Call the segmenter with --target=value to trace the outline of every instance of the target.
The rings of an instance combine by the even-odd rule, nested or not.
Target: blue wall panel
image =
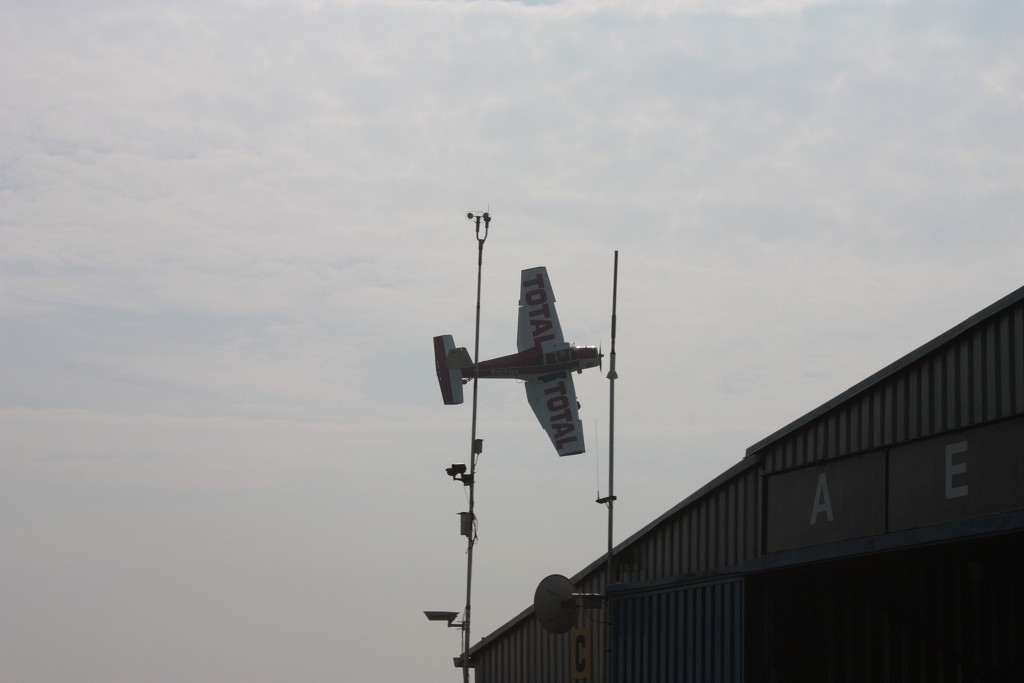
[[[733,579],[728,581],[671,587],[661,591],[613,596],[615,656],[614,666],[616,683],[638,683],[652,681],[678,683],[729,683],[743,681],[743,579]]]

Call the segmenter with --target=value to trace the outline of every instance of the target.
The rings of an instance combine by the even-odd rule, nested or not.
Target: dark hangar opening
[[[1021,585],[1021,563],[1024,558],[1024,532],[1019,532],[914,549],[858,561],[843,561],[754,575],[747,578],[747,680],[765,682],[949,682],[968,683],[1024,681],[1024,589]]]

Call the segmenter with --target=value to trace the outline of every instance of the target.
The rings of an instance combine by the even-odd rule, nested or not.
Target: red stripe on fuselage
[[[523,379],[558,372],[576,371],[581,368],[580,360],[552,364],[543,362],[543,354],[538,345],[525,351],[518,353],[485,361],[479,364],[479,377],[484,378],[504,378]],[[463,378],[473,378],[473,367],[462,369]]]

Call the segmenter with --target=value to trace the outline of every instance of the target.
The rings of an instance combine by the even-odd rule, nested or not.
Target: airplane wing
[[[547,432],[559,456],[565,456],[583,453],[585,449],[582,424],[579,418],[576,394],[571,373],[567,372],[558,372],[528,380],[525,384],[528,400],[540,424]]]
[[[517,340],[518,351],[522,352],[548,341],[559,342],[564,341],[555,308],[555,299],[545,267],[537,267],[522,271]]]

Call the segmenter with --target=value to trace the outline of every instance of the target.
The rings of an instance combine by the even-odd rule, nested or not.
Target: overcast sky
[[[1020,2],[761,0],[622,1],[370,0],[10,1],[0,8],[0,679],[21,683],[377,682],[454,680],[460,633],[425,621],[422,610],[462,610],[465,597],[465,546],[455,514],[466,508],[465,492],[443,469],[469,458],[470,408],[441,405],[430,338],[445,332],[472,348],[477,242],[464,212],[489,208],[494,218],[484,252],[481,357],[514,352],[519,270],[547,265],[567,339],[609,347],[613,251],[620,250],[616,404],[616,541],[624,539],[743,457],[746,448],[1024,284],[1024,11]],[[530,605],[536,583],[551,572],[572,575],[604,553],[607,517],[593,499],[607,492],[608,381],[595,369],[576,379],[589,453],[559,460],[515,382],[482,382],[473,623],[474,643]]]

